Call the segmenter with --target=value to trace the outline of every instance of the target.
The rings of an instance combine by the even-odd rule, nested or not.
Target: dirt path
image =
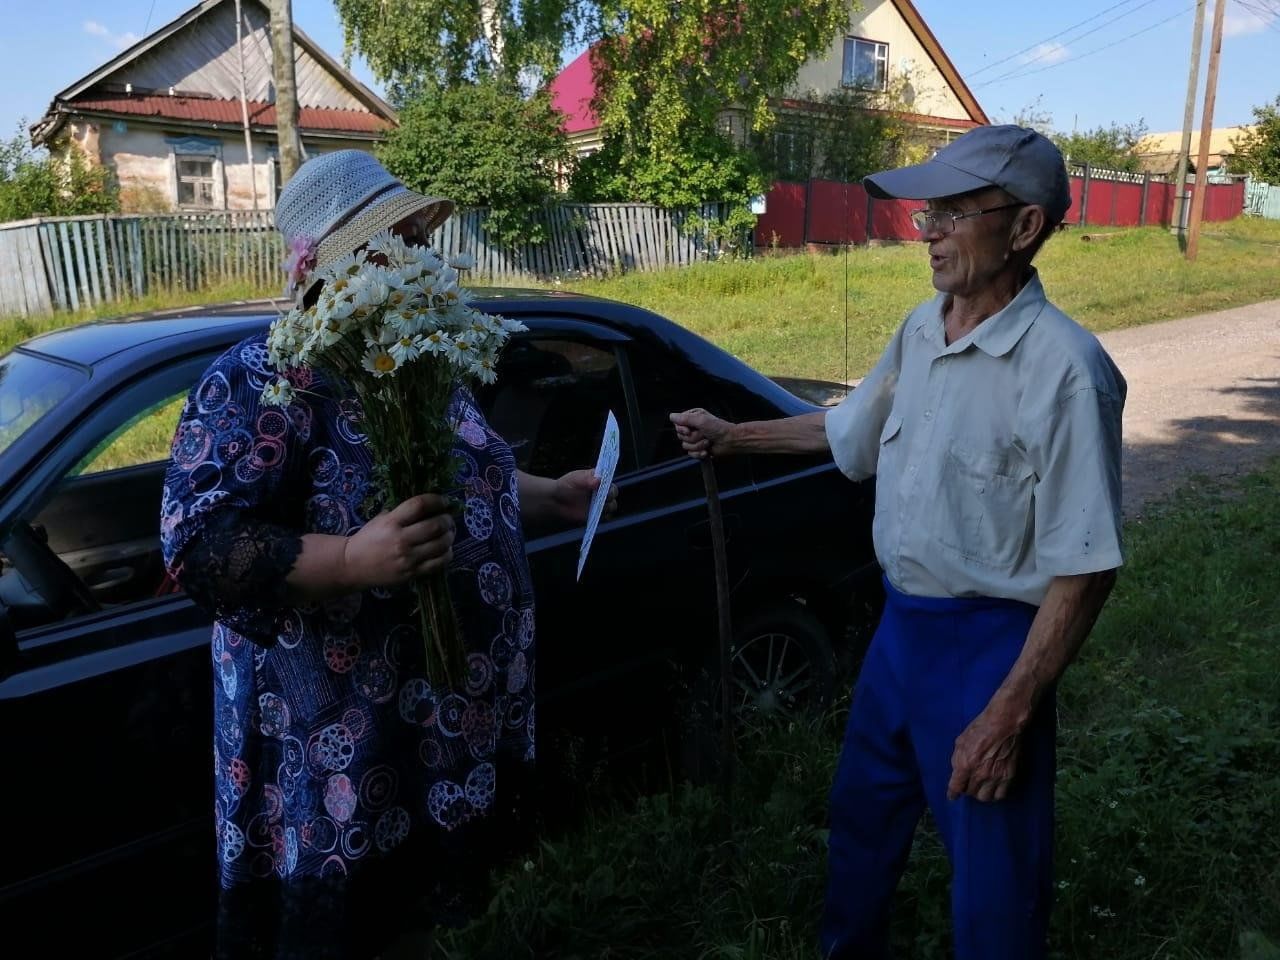
[[[1124,472],[1126,515],[1136,515],[1150,499],[1169,492],[1196,475],[1225,479],[1253,469],[1270,457],[1280,455],[1280,302],[1276,300],[1215,313],[1102,334],[1100,340],[1120,368],[1129,385],[1124,422],[1125,457]]]

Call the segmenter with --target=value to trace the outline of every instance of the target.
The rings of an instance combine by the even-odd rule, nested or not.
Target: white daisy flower
[[[508,335],[515,333],[528,331],[528,327],[520,321],[515,319],[497,316],[493,319],[497,321],[502,331]]]
[[[380,346],[373,346],[368,350],[363,358],[362,365],[364,369],[378,378],[394,374],[400,365],[395,357],[387,350]]]
[[[435,356],[447,355],[452,344],[452,338],[446,333],[437,329],[424,334],[420,338],[422,352]]]
[[[391,288],[381,276],[371,275],[361,284],[358,295],[358,303],[367,308],[377,308],[385,304],[391,293]]]
[[[402,365],[416,360],[422,354],[422,344],[418,337],[410,335],[403,335],[394,343],[390,346],[388,351],[397,362]]]
[[[484,384],[493,384],[496,380],[496,358],[491,354],[487,352],[478,355],[471,365],[469,372]]]
[[[475,258],[470,254],[461,252],[448,259],[448,264],[456,270],[472,270],[475,266]]]
[[[363,252],[357,252],[340,257],[326,269],[326,273],[333,278],[335,282],[340,279],[349,279],[358,275],[367,261]]]
[[[268,405],[282,407],[288,406],[294,399],[295,393],[292,385],[285,377],[278,377],[268,382],[262,393],[262,402]]]
[[[456,366],[464,370],[469,370],[474,357],[478,354],[474,340],[468,333],[461,333],[452,338],[445,355]]]

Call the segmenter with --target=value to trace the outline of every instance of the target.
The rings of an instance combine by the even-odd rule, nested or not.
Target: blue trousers
[[[887,605],[857,680],[843,747],[830,796],[830,837],[828,889],[820,937],[823,956],[832,960],[878,960],[888,956],[890,906],[925,805],[932,811],[952,866],[952,909],[956,960],[1040,960],[1044,957],[1052,888],[1055,709],[1052,693],[1045,697],[1023,737],[1015,779],[1002,801],[983,803],[969,797],[946,799],[954,743],[1004,680],[1024,645],[1036,608],[1023,603],[994,599],[921,598],[904,595],[886,583]]]

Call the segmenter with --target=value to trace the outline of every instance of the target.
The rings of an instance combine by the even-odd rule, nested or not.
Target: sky
[[[1028,109],[1051,117],[1053,128],[1065,131],[1143,120],[1151,132],[1180,130],[1184,110],[1195,0],[1079,0],[1069,5],[1040,0],[915,0],[917,7],[993,121],[1008,119]],[[0,51],[0,136],[8,138],[21,121],[33,122],[41,117],[56,93],[116,55],[123,48],[192,7],[193,0],[7,0],[6,29]],[[1214,127],[1249,123],[1252,108],[1280,96],[1280,0],[1223,0],[1228,3]],[[342,56],[342,30],[332,0],[293,0],[295,23],[336,58]],[[1196,115],[1200,116],[1214,0],[1209,0]],[[352,69],[361,80],[382,92],[365,65],[357,60]]]

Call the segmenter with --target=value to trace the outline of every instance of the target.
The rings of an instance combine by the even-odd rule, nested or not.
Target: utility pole
[[[242,34],[242,17],[240,0],[236,0],[235,5],[237,47],[239,55],[239,82],[242,122],[249,175],[253,209],[256,213],[259,208],[255,166],[247,105],[244,48]]]
[[[275,87],[275,99],[278,151],[281,168],[281,184],[287,183],[301,163],[301,146],[298,133],[298,109],[291,6],[291,0],[269,0],[273,79]]]
[[[1182,138],[1175,175],[1175,192],[1174,219],[1171,230],[1181,236],[1186,216],[1185,205],[1187,197],[1185,185],[1195,113],[1195,96],[1198,89],[1200,61],[1207,0],[1198,0],[1193,34]]]
[[[1204,208],[1207,179],[1207,169],[1211,137],[1226,4],[1228,0],[1216,0],[1204,103],[1201,120],[1200,146],[1196,170],[1196,182],[1191,207],[1186,250],[1187,261],[1194,261],[1197,255],[1200,226]]]

